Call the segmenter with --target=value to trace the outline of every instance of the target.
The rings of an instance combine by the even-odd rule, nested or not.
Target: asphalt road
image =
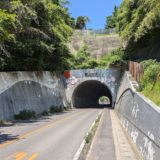
[[[83,139],[96,117],[99,113],[101,109],[97,109],[76,109],[56,114],[57,115],[39,117],[39,118],[29,120],[3,126],[0,126],[0,160],[72,160],[80,145]]]

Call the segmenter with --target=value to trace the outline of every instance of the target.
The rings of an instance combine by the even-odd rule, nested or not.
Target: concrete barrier
[[[125,72],[120,82],[115,108],[116,111],[124,127],[137,147],[141,154],[145,160],[159,160],[160,158],[160,122],[159,124],[160,118],[160,108],[140,93],[136,92],[130,80],[129,82],[129,73]]]
[[[44,71],[46,72],[1,72],[0,75],[0,119],[7,120],[11,120],[14,118],[14,114],[19,114],[20,111],[26,109],[32,109],[36,111],[36,114],[41,114],[44,110],[49,109],[52,105],[57,106],[64,106],[68,105],[68,103],[65,97],[63,83],[62,83],[60,78],[58,78],[50,72]]]

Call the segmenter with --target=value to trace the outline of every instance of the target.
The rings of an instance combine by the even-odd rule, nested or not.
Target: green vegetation
[[[34,110],[24,110],[20,111],[20,114],[16,115],[14,115],[14,119],[17,120],[26,120],[30,118],[35,117],[36,113]]]
[[[99,120],[100,122],[101,115],[99,115],[97,119],[96,118],[95,123],[91,130],[91,133],[90,131],[86,137],[84,137],[84,138],[87,144],[88,143],[89,143],[94,135],[96,130],[98,126]]]
[[[50,110],[44,110],[42,113],[42,115],[49,115],[51,113]]]
[[[96,68],[99,69],[103,69],[112,65],[112,67],[118,67],[123,69],[127,68],[127,64],[128,64],[127,60],[131,60],[132,58],[132,57],[131,53],[125,51],[123,47],[121,47],[121,46],[116,49],[112,49],[110,55],[107,55],[98,60],[94,59],[90,59],[91,54],[92,53],[87,50],[89,49],[87,45],[85,45],[78,51],[77,55],[75,55],[69,60],[72,67],[72,69],[92,69]]]
[[[99,64],[98,68],[103,68],[108,65],[112,65],[113,68],[113,66],[116,67],[123,69],[127,68],[128,64],[127,60],[128,62],[128,60],[132,60],[133,56],[132,58],[132,53],[128,52],[126,52],[122,46],[120,46],[116,49],[112,49],[111,52],[111,54],[109,55],[107,55],[101,58]]]
[[[79,16],[76,21],[75,29],[81,29],[86,28],[86,23],[89,22],[90,22],[90,18],[87,16]]]
[[[139,86],[137,87],[135,87],[137,91],[141,92],[143,94],[152,101],[159,106],[160,106],[160,100],[159,98],[160,94],[159,90],[160,92],[160,82],[158,81],[155,86],[153,90],[152,89],[155,79],[156,78],[158,73],[160,70],[160,62],[157,62],[156,60],[148,59],[150,60],[145,60],[140,63],[143,63],[144,69],[144,76],[139,82]]]
[[[6,120],[5,122],[4,120],[0,119],[0,125],[1,125],[5,124]]]
[[[68,12],[68,8],[64,6],[66,3],[65,1],[51,0],[15,0],[10,2],[10,5],[6,5],[9,1],[8,0],[0,2],[0,33],[1,31],[0,38],[0,71],[15,71],[19,70],[23,71],[42,70],[53,70],[61,72],[66,69],[70,69],[70,65],[67,60],[73,57],[65,43],[70,42],[70,38],[73,33],[73,29],[71,27],[73,19]],[[7,48],[4,47],[7,46]]]
[[[115,5],[114,7],[114,11],[113,11],[111,16],[107,16],[106,19],[106,21],[107,25],[105,25],[105,29],[114,28],[115,28],[118,21],[118,11],[119,7]]]
[[[116,25],[117,28],[120,29],[120,40],[123,42],[127,42],[127,47],[125,47],[129,50],[135,50],[136,48],[145,47],[151,45],[153,45],[160,42],[160,16],[160,9],[159,11],[160,5],[160,1],[158,0],[149,0],[151,1],[145,0],[124,0],[122,3],[118,12],[118,21]]]
[[[86,143],[89,143],[92,138],[92,133],[90,131],[87,136],[85,138]]]
[[[100,96],[100,101],[102,101],[102,102],[108,99],[107,97],[103,96],[101,98]]]
[[[19,112],[21,113],[20,114],[14,115],[14,119],[17,120],[27,120],[28,119],[36,116],[36,112],[33,110],[23,110]],[[52,106],[51,105],[50,110],[44,110],[41,115],[48,115],[56,112],[60,112],[65,111],[70,109],[70,107],[68,106],[64,107],[58,106]],[[0,120],[0,125],[3,121],[4,120]]]
[[[111,16],[106,17],[106,21],[107,25],[105,27],[106,29],[111,28],[117,28],[115,29],[119,32],[120,40],[120,41],[125,43],[126,45],[126,49],[129,51],[133,51],[139,48],[151,46],[157,44],[159,44],[160,40],[160,9],[159,11],[160,5],[160,1],[158,0],[149,0],[151,1],[145,0],[124,0],[120,6],[121,7],[115,6]]]
[[[96,123],[100,121],[101,115],[99,115],[97,119],[95,121]]]

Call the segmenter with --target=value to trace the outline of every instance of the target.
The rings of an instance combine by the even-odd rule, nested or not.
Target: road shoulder
[[[92,160],[105,160],[107,159],[112,160],[116,160],[115,149],[114,144],[114,140],[112,132],[111,118],[110,113],[110,108],[105,108],[103,111],[103,113],[98,127],[96,136],[95,137],[94,141],[89,158],[87,159]]]
[[[110,110],[110,111],[112,126],[114,141],[115,148],[116,154],[116,160],[143,160],[143,159],[139,152],[134,144],[126,131],[120,121],[114,110]]]

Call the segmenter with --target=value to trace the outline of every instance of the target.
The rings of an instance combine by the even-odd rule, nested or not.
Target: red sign
[[[70,72],[66,71],[64,74],[65,77],[68,78],[70,77]]]

